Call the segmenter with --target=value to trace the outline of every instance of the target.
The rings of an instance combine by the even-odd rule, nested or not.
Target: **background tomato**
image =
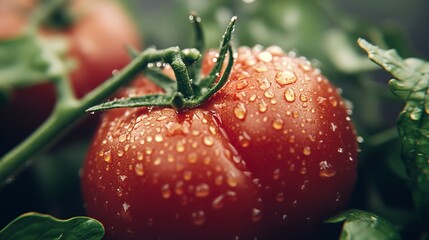
[[[349,201],[356,177],[357,149],[356,136],[344,102],[327,79],[304,58],[285,54],[277,46],[265,49],[240,47],[228,84],[199,108],[180,112],[167,108],[137,108],[112,110],[105,113],[88,154],[83,170],[82,180],[83,192],[89,216],[95,217],[105,225],[108,238],[163,239],[268,239],[301,238],[318,233],[323,220],[346,207]],[[150,83],[130,88],[124,96],[133,96],[154,91]],[[206,55],[202,68],[206,74],[218,57],[216,52],[211,52]]]
[[[131,60],[126,50],[126,45],[139,47],[141,42],[137,28],[118,2],[112,1],[93,1],[73,0],[68,9],[74,18],[71,25],[56,29],[42,27],[40,37],[49,39],[61,37],[68,43],[68,56],[72,61],[72,70],[70,76],[70,80],[77,97],[81,97],[111,76],[114,70],[122,68]],[[55,92],[53,86],[49,83],[44,83],[39,85],[13,91],[10,103],[1,107],[0,131],[2,135],[0,144],[3,152],[18,143],[44,121],[52,110],[55,102]],[[1,18],[10,23],[1,25],[2,35],[14,36],[22,32],[27,23],[28,13],[34,6],[26,0],[8,4],[7,10],[0,10],[6,12]]]

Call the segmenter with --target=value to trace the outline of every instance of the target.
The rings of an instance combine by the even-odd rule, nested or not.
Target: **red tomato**
[[[83,166],[82,186],[88,214],[105,224],[107,239],[276,239],[303,238],[317,232],[325,219],[344,208],[348,203],[356,177],[357,146],[355,133],[343,101],[333,86],[306,59],[285,54],[277,46],[265,49],[240,47],[228,84],[200,107],[180,112],[167,108],[131,108],[110,110],[105,113]],[[157,91],[153,85],[147,82],[138,82],[121,96],[134,96]],[[217,52],[211,52],[206,55],[202,68],[205,73],[212,68]]]
[[[41,29],[41,35],[46,38],[63,36],[69,44],[68,56],[74,61],[75,67],[69,76],[77,97],[81,97],[111,76],[113,70],[122,68],[131,60],[124,46],[128,45],[140,47],[140,40],[136,27],[117,2],[98,0],[94,1],[74,0],[71,5],[71,10],[77,17],[71,26],[59,30]],[[14,91],[10,104],[1,107],[0,133],[9,135],[5,144],[14,144],[30,133],[45,120],[53,108],[55,101],[55,92],[52,84],[47,83]],[[27,19],[18,12],[14,12],[9,9],[8,14],[0,17],[15,24],[15,31],[13,25],[5,25],[0,27],[3,32],[0,36],[7,37],[15,36],[21,32],[25,26]]]

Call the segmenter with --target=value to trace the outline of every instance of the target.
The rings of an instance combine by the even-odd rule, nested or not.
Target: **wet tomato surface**
[[[103,222],[109,239],[268,239],[303,238],[317,232],[325,219],[346,207],[356,178],[357,152],[356,136],[346,106],[333,85],[306,59],[291,53],[287,54],[277,47],[261,48],[240,47],[228,82],[222,89],[200,107],[178,112],[174,109],[153,107],[117,109],[105,112],[86,159],[82,173],[82,186],[88,214]],[[144,79],[140,79],[122,92],[122,96],[134,96],[160,91]],[[205,55],[202,72],[207,74],[218,57],[215,51]]]

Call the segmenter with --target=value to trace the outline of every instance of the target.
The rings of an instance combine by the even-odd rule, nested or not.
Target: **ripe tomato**
[[[47,38],[58,37],[63,37],[69,45],[68,57],[73,60],[74,67],[70,75],[71,83],[77,97],[81,97],[111,76],[113,70],[123,68],[131,59],[126,50],[125,45],[140,46],[140,38],[136,27],[117,2],[97,0],[95,1],[73,0],[69,9],[76,17],[71,26],[55,30],[43,28],[40,32],[41,37]],[[0,122],[0,131],[4,136],[9,135],[4,145],[14,145],[38,126],[47,118],[55,103],[55,92],[51,83],[46,83],[14,91],[10,103],[0,108],[1,117]],[[5,34],[0,34],[3,38],[15,36],[22,32],[28,20],[26,15],[22,15],[34,8],[28,0],[22,0],[14,3],[11,1],[4,13],[8,13],[0,18],[10,22],[10,25],[0,25],[0,30]],[[25,6],[25,12],[21,11],[19,6]]]
[[[345,207],[350,197],[356,176],[357,146],[355,133],[343,101],[328,80],[304,58],[284,54],[277,46],[265,49],[240,47],[229,80],[224,87],[200,107],[180,112],[167,108],[130,108],[110,110],[105,113],[88,153],[82,174],[82,188],[88,214],[104,223],[108,239],[277,239],[302,238],[316,232],[325,219]],[[135,96],[159,91],[150,83],[140,79],[134,86],[123,92],[121,96]],[[202,66],[204,74],[211,69],[217,52],[208,52]]]

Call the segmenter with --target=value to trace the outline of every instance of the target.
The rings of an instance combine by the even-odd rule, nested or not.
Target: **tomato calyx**
[[[132,107],[155,106],[173,107],[175,110],[181,111],[199,106],[211,97],[215,93],[224,86],[228,79],[234,62],[234,56],[231,41],[232,34],[237,17],[233,17],[230,22],[222,38],[219,50],[219,56],[216,60],[216,63],[211,72],[207,75],[203,77],[201,74],[201,53],[204,47],[202,30],[200,24],[200,18],[196,15],[191,13],[189,18],[195,27],[196,37],[196,48],[189,48],[181,50],[179,47],[173,47],[162,50],[151,48],[144,51],[149,57],[152,64],[148,64],[143,70],[148,79],[163,89],[164,93],[117,99],[100,104],[87,109],[87,112],[92,112],[117,108]],[[162,73],[161,68],[167,63],[172,69],[176,79],[174,80]],[[140,53],[135,49],[129,48],[129,52],[133,57],[137,57]],[[224,70],[222,68],[227,57],[228,54],[228,61]]]
[[[32,23],[36,28],[40,27],[37,25],[42,25],[45,27],[55,29],[64,29],[74,24],[75,18],[74,14],[70,10],[70,1],[66,0],[59,0],[55,1],[51,0],[46,0],[35,10],[33,18]]]

